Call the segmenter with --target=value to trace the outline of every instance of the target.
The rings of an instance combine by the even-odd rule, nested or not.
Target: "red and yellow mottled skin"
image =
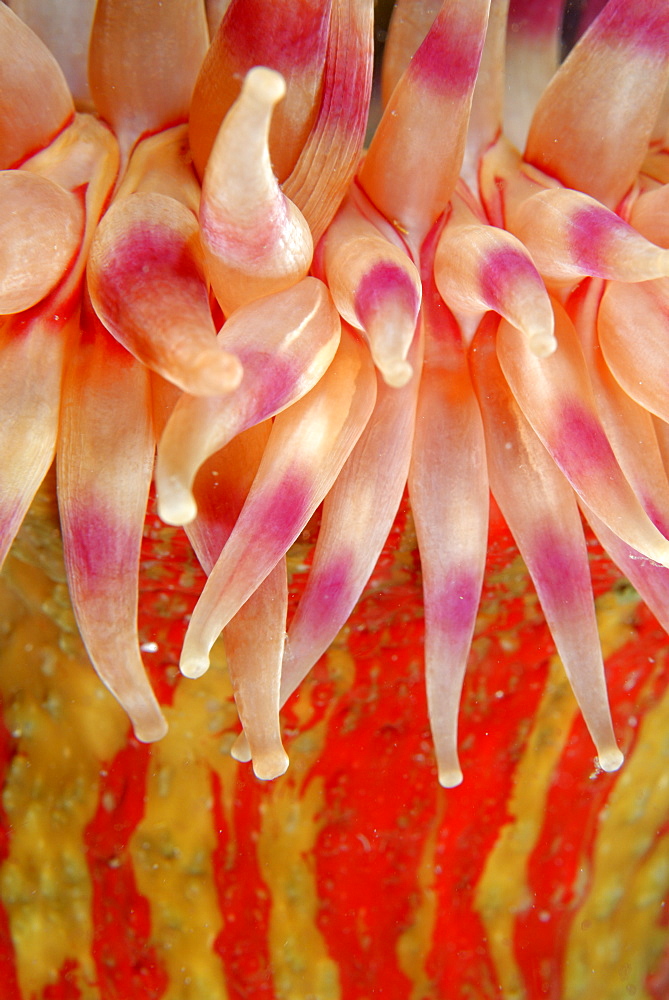
[[[656,1000],[666,995],[669,934],[663,910],[668,884],[666,759],[669,753],[666,645],[657,623],[591,540],[592,566],[615,725],[628,760],[616,776],[593,769],[592,748],[520,559],[499,516],[493,522],[484,594],[463,699],[460,742],[465,782],[446,791],[436,783],[422,677],[422,620],[419,573],[412,525],[404,506],[378,568],[351,622],[284,714],[291,768],[273,783],[262,783],[227,754],[239,726],[222,660],[198,682],[178,678],[177,659],[186,619],[202,581],[182,535],[150,516],[145,531],[140,629],[153,679],[171,728],[165,740],[150,747],[129,738],[127,720],[81,657],[63,593],[48,490],[21,535],[2,596],[9,637],[0,665],[3,706],[3,780],[0,962],[4,1000],[113,1000],[117,998],[351,1000],[377,996],[398,1000],[482,997],[555,998],[641,996]],[[291,602],[303,586],[313,532],[292,553]]]

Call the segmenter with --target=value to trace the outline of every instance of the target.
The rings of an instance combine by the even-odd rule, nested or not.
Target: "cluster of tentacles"
[[[604,546],[662,622],[669,625],[669,249],[669,5],[642,0],[584,4],[574,48],[559,66],[564,10],[562,0],[445,0],[398,0],[384,51],[382,115],[366,154],[363,145],[372,87],[373,0],[231,0],[221,13],[197,0],[83,0],[69,5],[22,2],[22,19],[0,3],[0,454],[0,534],[3,559],[54,456],[67,572],[78,626],[99,676],[127,710],[139,740],[160,739],[166,725],[143,669],[136,631],[139,547],[152,474],[162,519],[185,528],[208,578],[187,630],[181,672],[195,678],[207,669],[210,648],[222,631],[243,730],[233,753],[266,779],[286,770],[278,711],[345,624],[382,550],[408,481],[423,570],[427,691],[441,784],[458,784],[457,711],[481,591],[491,489],[520,548],[605,770],[622,763],[612,730],[579,507]],[[322,520],[307,587],[287,628],[286,554],[321,503]],[[82,65],[90,31],[88,82]]]

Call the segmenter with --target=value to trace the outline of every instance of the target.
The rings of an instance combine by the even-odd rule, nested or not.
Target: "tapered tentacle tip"
[[[184,387],[191,395],[206,396],[214,396],[225,395],[232,392],[239,387],[243,376],[243,368],[238,358],[231,354],[216,348],[199,352],[184,374]]]
[[[621,767],[624,761],[624,756],[617,746],[613,745],[604,747],[598,747],[597,761],[601,769],[606,772],[615,772]]]
[[[463,783],[463,775],[458,763],[445,766],[439,766],[438,775],[439,784],[445,788],[454,788]]]
[[[168,725],[162,713],[157,707],[152,707],[150,711],[145,711],[141,713],[134,713],[131,717],[134,735],[137,740],[142,743],[151,743],[160,741],[167,733],[168,729]]]
[[[241,763],[247,763],[251,761],[251,752],[246,735],[243,731],[237,737],[230,751],[232,758]]]
[[[165,524],[180,527],[190,524],[197,516],[197,505],[192,492],[181,484],[171,484],[167,486],[158,485],[158,513],[160,518]]]
[[[180,666],[180,670],[183,676],[192,679],[197,679],[205,674],[210,667],[209,658],[207,654],[191,654],[185,651],[181,659]]]
[[[372,351],[373,360],[385,382],[389,386],[395,388],[400,388],[406,385],[410,380],[413,374],[413,368],[409,362],[394,355],[387,355],[378,351]]]
[[[280,776],[285,773],[289,765],[289,758],[281,746],[257,754],[253,759],[253,770],[256,778],[265,781],[272,780]]]
[[[264,66],[256,66],[249,71],[245,79],[243,87],[244,94],[272,104],[278,103],[286,94],[286,84],[283,76],[277,71]]]
[[[554,335],[542,329],[535,333],[529,335],[529,347],[532,353],[538,357],[547,357],[553,354],[557,348],[557,340]]]

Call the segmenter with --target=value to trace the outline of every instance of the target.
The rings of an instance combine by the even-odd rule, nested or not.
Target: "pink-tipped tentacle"
[[[369,419],[376,396],[376,380],[372,363],[366,347],[355,333],[344,329],[337,355],[321,380],[305,397],[275,419],[272,433],[248,499],[194,610],[182,649],[181,668],[185,676],[198,677],[208,668],[210,649],[221,631],[294,542],[319,504],[330,489]]]

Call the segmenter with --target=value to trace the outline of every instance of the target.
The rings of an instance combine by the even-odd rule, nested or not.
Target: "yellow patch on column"
[[[41,996],[45,988],[56,981],[66,960],[78,964],[68,980],[79,989],[82,1000],[99,1000],[92,950],[91,882],[82,837],[97,808],[100,773],[102,762],[111,759],[124,745],[128,729],[127,717],[101,684],[84,655],[68,656],[59,647],[59,639],[68,641],[51,618],[68,615],[68,601],[59,597],[61,587],[40,570],[9,557],[6,573],[20,585],[23,602],[13,596],[6,583],[0,584],[0,618],[3,640],[0,656],[0,686],[5,724],[17,741],[3,793],[3,804],[9,824],[9,853],[0,870],[0,897],[7,911],[15,950],[18,980],[24,997]],[[73,650],[81,646],[72,636]]]
[[[224,799],[229,799],[238,767],[228,754],[230,741],[224,733],[235,725],[236,711],[230,699],[231,689],[220,649],[213,648],[211,670],[196,682],[181,679],[172,707],[164,710],[170,728],[165,739],[152,747],[145,814],[132,839],[131,850],[138,888],[150,901],[152,939],[161,965],[166,969],[170,980],[163,1000],[226,1000],[227,995],[221,958],[213,951],[213,944],[222,927],[212,860],[218,837],[212,821],[211,769],[221,775]]]
[[[322,935],[317,925],[319,902],[313,851],[323,824],[319,817],[325,807],[324,788],[322,778],[310,778],[311,769],[325,752],[327,727],[331,709],[320,722],[303,732],[289,747],[290,765],[288,772],[269,786],[267,798],[263,801],[258,853],[260,869],[271,895],[269,945],[277,1000],[291,1000],[298,997],[316,997],[320,1000],[339,1000],[341,992],[337,965],[329,955]],[[328,668],[338,690],[348,687],[355,674],[350,656],[341,649],[332,649],[328,656]]]
[[[646,986],[646,979],[669,945],[665,906],[669,890],[669,835],[657,836],[665,828],[669,809],[669,695],[668,691],[657,705],[647,713],[642,723],[635,749],[627,759],[601,817],[593,854],[592,866],[584,900],[574,916],[565,961],[564,1000],[578,1000],[596,995],[612,1000],[652,1000]]]
[[[437,836],[442,827],[444,819],[446,795],[439,794],[437,809],[424,844],[418,869],[418,881],[419,895],[411,924],[400,936],[397,943],[398,965],[412,984],[410,1000],[431,1000],[435,995],[435,985],[428,976],[425,967],[425,960],[433,946],[437,913],[438,897],[434,887],[436,879],[435,871]]]
[[[532,900],[527,881],[527,866],[540,834],[544,818],[546,799],[554,771],[562,754],[578,709],[560,660],[556,655],[551,661],[549,677],[522,756],[514,776],[513,791],[507,807],[512,820],[502,827],[495,846],[489,855],[475,894],[475,907],[486,929],[490,952],[505,1000],[525,1000],[527,995],[514,950],[514,925],[517,916],[531,906]],[[606,658],[630,639],[629,613],[631,603],[638,604],[639,598],[610,592],[597,601],[597,614],[603,653]]]

